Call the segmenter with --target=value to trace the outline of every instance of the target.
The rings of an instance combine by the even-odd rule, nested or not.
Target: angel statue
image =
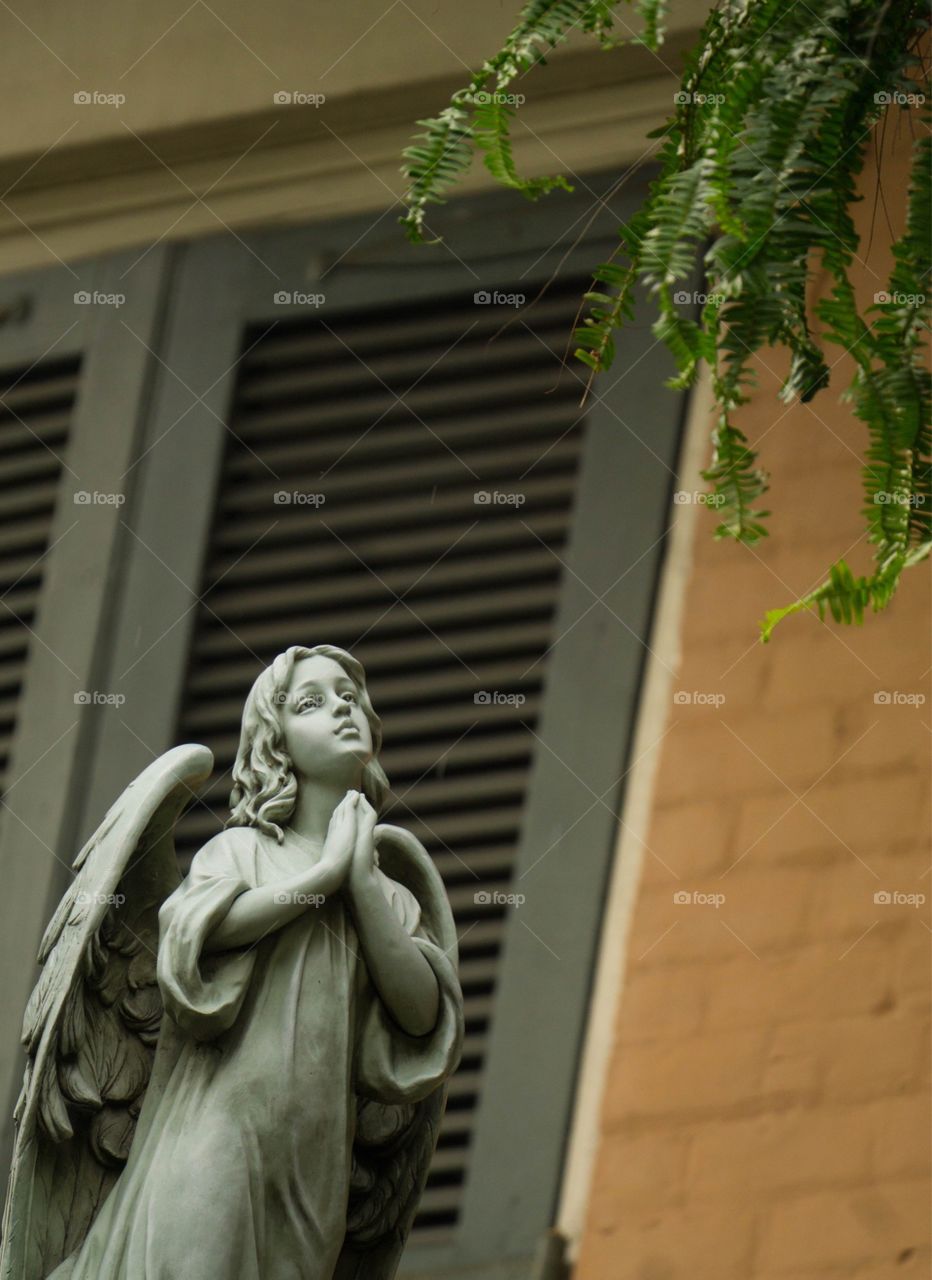
[[[214,765],[205,746],[180,745],[152,763],[123,793],[75,861],[76,874],[41,943],[42,972],[26,1010],[23,1037],[29,1061],[16,1113],[16,1144],[4,1216],[0,1280],[388,1280],[395,1275],[435,1146],[448,1081],[462,1054],[463,1014],[453,919],[440,876],[423,846],[408,831],[376,822],[389,785],[378,758],[382,727],[370,701],[362,664],[340,647],[288,647],[257,678],[245,703],[228,825],[196,852],[187,878],[180,880],[174,845],[174,821]]]

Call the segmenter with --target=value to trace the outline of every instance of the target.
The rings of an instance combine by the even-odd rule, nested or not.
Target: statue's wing
[[[42,1280],[81,1243],[125,1162],[150,1074],[162,1013],[156,970],[159,907],[180,881],[174,845],[175,820],[213,768],[213,754],[204,746],[185,744],[163,754],[128,786],[74,861],[76,874],[43,937],[38,958],[43,970],[27,1005],[22,1032],[28,1063],[15,1115],[16,1139],[4,1216],[0,1280]]]
[[[400,1104],[383,1103],[357,1095],[357,1121],[346,1237],[333,1280],[393,1280],[422,1194],[435,1149],[447,1096],[447,1084],[442,1084],[420,1102]],[[376,829],[379,864],[387,876],[411,890],[421,906],[421,928],[446,953],[455,969],[458,963],[458,939],[443,880],[426,850],[414,836],[400,828],[382,825]]]

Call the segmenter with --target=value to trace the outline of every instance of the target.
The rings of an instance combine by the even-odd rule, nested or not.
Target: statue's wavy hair
[[[226,823],[226,827],[253,826],[282,843],[284,836],[283,826],[294,811],[297,795],[297,781],[291,760],[286,750],[280,717],[281,708],[286,700],[295,663],[304,658],[320,655],[331,658],[340,665],[355,685],[361,708],[371,729],[374,758],[364,767],[362,787],[366,797],[378,814],[382,807],[390,784],[378,758],[382,742],[381,722],[374,710],[368,693],[363,665],[347,651],[332,645],[322,644],[312,647],[292,646],[276,657],[254,682],[244,705],[240,741],[232,776],[234,784],[230,799],[231,816]]]

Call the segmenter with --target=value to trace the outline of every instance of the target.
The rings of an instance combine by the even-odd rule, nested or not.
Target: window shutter
[[[28,651],[36,620],[37,605],[45,570],[45,560],[64,462],[80,370],[79,357],[62,360],[46,359],[0,373],[0,606],[0,792],[5,788]]]
[[[234,402],[179,728],[179,740],[203,741],[215,752],[218,776],[203,801],[181,821],[179,847],[189,858],[226,817],[243,700],[261,666],[290,644],[334,643],[349,649],[363,662],[386,739],[382,757],[393,793],[384,819],[406,826],[426,845],[446,881],[457,924],[468,1030],[462,1066],[453,1080],[438,1149],[411,1241],[442,1242],[457,1221],[490,1026],[507,907],[494,896],[508,891],[520,828],[561,575],[559,559],[568,537],[583,427],[577,378],[554,376],[586,279],[573,276],[562,281],[528,317],[533,331],[507,311],[449,295],[329,321],[310,319],[280,324],[264,336],[248,332]],[[513,323],[494,341],[489,341],[508,318]]]

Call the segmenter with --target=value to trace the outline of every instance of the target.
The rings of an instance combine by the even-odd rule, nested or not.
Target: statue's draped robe
[[[80,1250],[54,1272],[55,1280],[331,1280],[343,1242],[355,1120],[355,1092],[387,1102],[417,1101],[432,1091],[456,1066],[459,991],[453,965],[420,925],[420,906],[411,891],[378,872],[383,888],[399,919],[432,965],[440,988],[440,1014],[432,1034],[411,1038],[393,1023],[372,986],[349,913],[340,894],[306,911],[250,948],[204,954],[204,940],[243,890],[291,877],[312,863],[310,849],[288,831],[281,845],[252,828],[233,828],[212,839],[194,858],[190,875],[161,908],[158,974],[166,1011],[151,1079],[127,1164]]]

